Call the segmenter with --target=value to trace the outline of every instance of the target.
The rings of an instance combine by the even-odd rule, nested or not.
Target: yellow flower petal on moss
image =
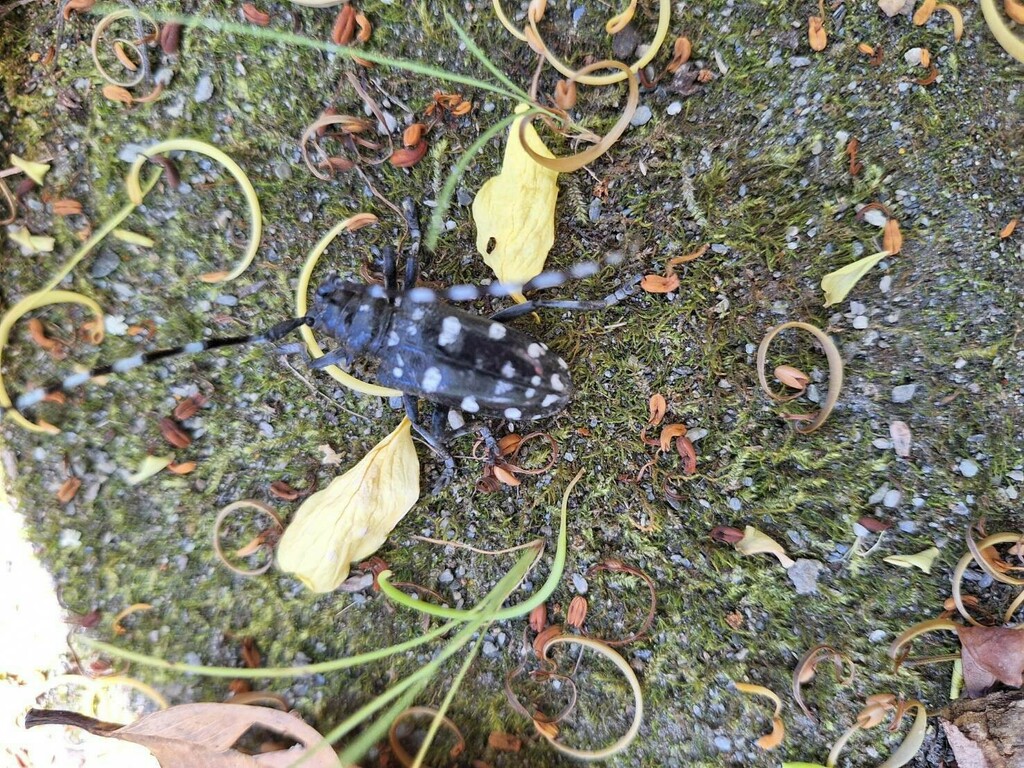
[[[554,214],[558,191],[557,182],[558,173],[540,165],[527,154],[519,138],[522,116],[511,124],[501,172],[484,183],[474,199],[472,210],[477,229],[476,245],[484,261],[495,273],[500,282],[519,284],[524,283],[541,272],[554,241]],[[545,157],[554,158],[532,126],[527,126],[525,133],[526,141],[535,152]],[[515,111],[522,112],[528,108],[521,104]]]
[[[30,177],[37,185],[42,185],[46,174],[50,168],[49,164],[26,160],[12,153],[9,157],[10,164],[19,169],[26,175]]]
[[[283,535],[277,551],[277,561],[283,571],[293,574],[314,592],[331,592],[347,578],[351,563],[368,557],[382,545],[388,535],[419,498],[419,464],[411,436],[411,422],[404,418],[402,423],[367,454],[360,462],[303,503]]]
[[[169,465],[174,459],[174,455],[162,456],[155,456],[149,455],[143,460],[138,471],[125,479],[131,485],[138,484],[161,471]]]
[[[848,294],[860,279],[881,260],[887,256],[892,255],[887,251],[881,251],[875,254],[868,256],[830,273],[822,279],[821,286],[825,293],[825,306],[827,307],[843,301]]]
[[[23,226],[9,233],[10,240],[20,246],[25,255],[30,255],[40,253],[48,253],[54,251],[55,241],[53,237],[32,235],[27,227]]]
[[[772,554],[777,558],[784,568],[788,569],[794,565],[794,561],[787,555],[781,544],[759,530],[751,526],[745,526],[743,539],[735,543],[734,547],[742,554],[749,555],[764,553]]]
[[[779,746],[784,738],[785,730],[781,717],[782,703],[777,694],[763,686],[738,682],[733,683],[736,690],[746,695],[758,696],[767,698],[773,702],[775,706],[773,718],[773,728],[771,732],[759,738],[755,743],[764,750],[772,750]]]
[[[930,574],[931,568],[940,551],[935,547],[931,547],[918,553],[910,555],[896,555],[883,558],[885,562],[904,568],[917,567],[925,573]]]

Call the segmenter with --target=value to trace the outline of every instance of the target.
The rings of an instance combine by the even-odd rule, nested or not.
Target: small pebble
[[[679,101],[674,101],[668,105],[666,111],[668,115],[673,116],[679,114],[682,110],[682,103]]]
[[[62,529],[60,532],[58,542],[59,546],[63,548],[77,548],[81,543],[82,532],[72,529]]]
[[[588,590],[588,582],[581,574],[572,574],[572,580],[575,590],[581,595],[585,595]]]
[[[810,66],[812,60],[808,57],[802,56],[796,56],[789,59],[790,68],[802,68]]]
[[[873,643],[880,643],[884,641],[889,634],[884,630],[878,629],[872,631],[868,636],[869,641]]]
[[[229,294],[222,294],[216,297],[215,302],[223,306],[236,306],[239,301],[237,297]]]
[[[213,85],[210,75],[203,75],[197,84],[194,93],[193,98],[196,103],[203,103],[211,99],[213,92]]]
[[[688,431],[686,435],[692,443],[695,443],[709,434],[707,429],[701,428],[697,428]]]
[[[960,472],[964,477],[971,478],[978,474],[979,468],[976,462],[970,459],[964,459],[959,462],[958,468]]]
[[[732,750],[732,743],[730,739],[724,736],[720,735],[714,738],[714,745],[719,751],[726,752]]]
[[[794,585],[797,594],[802,595],[816,594],[817,590],[817,581],[821,572],[826,567],[820,561],[808,559],[799,559],[787,570],[787,574]]]
[[[888,450],[892,448],[892,443],[890,440],[883,438],[877,438],[872,441],[873,448],[874,447],[881,450]]]
[[[498,654],[499,650],[497,646],[492,642],[488,640],[483,643],[482,651],[485,656],[494,656]]]
[[[892,489],[887,492],[883,498],[882,502],[885,507],[892,509],[898,507],[902,499],[902,495],[900,491],[895,489]]]
[[[959,356],[954,363],[954,369],[960,370],[967,366],[967,360]]]
[[[900,531],[904,533],[912,534],[916,532],[918,527],[916,522],[911,520],[906,520],[898,522],[897,526]]]
[[[869,324],[869,320],[867,316],[863,315],[859,315],[853,319],[852,324],[854,329],[863,330],[867,329]]]
[[[892,282],[892,278],[887,275],[881,278],[879,285],[879,289],[882,294],[887,293],[891,290]]]
[[[741,500],[736,497],[730,497],[728,500],[728,506],[731,510],[735,512],[739,512],[742,508],[742,504]]]
[[[601,206],[602,206],[600,198],[593,198],[589,206],[588,214],[591,221],[595,222],[600,218],[601,212]]]
[[[893,388],[891,398],[894,403],[906,403],[913,399],[917,386],[916,384],[908,384],[906,385],[901,385]]]
[[[445,569],[440,575],[438,579],[440,584],[446,584],[451,583],[454,579],[454,575],[450,569]]]
[[[882,502],[889,490],[888,484],[884,484],[874,492],[868,499],[868,503],[874,505]]]
[[[630,120],[630,125],[635,127],[642,126],[649,122],[652,116],[652,110],[646,105],[640,105]]]
[[[93,263],[90,269],[90,276],[94,278],[103,278],[109,275],[117,269],[120,263],[120,258],[114,251],[104,249],[99,255]]]

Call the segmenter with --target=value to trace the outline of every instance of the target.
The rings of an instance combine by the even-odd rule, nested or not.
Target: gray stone
[[[913,399],[916,392],[917,384],[905,384],[893,388],[891,398],[894,403],[906,403]]]
[[[887,492],[884,497],[882,502],[885,507],[892,509],[898,507],[902,499],[902,495],[900,491],[895,489],[892,489]]]
[[[816,594],[817,590],[817,581],[821,572],[826,567],[820,561],[808,559],[799,559],[786,571],[795,588],[798,595]]]
[[[977,463],[970,459],[964,459],[959,462],[958,469],[963,476],[969,478],[976,476],[979,470]]]
[[[203,103],[210,100],[213,94],[213,83],[210,75],[206,74],[199,79],[194,92],[193,98],[196,103]]]
[[[575,590],[581,595],[585,595],[589,589],[587,580],[581,574],[572,574],[572,580]]]
[[[682,103],[679,101],[674,101],[668,105],[666,111],[668,115],[673,116],[679,114],[682,110]]]
[[[640,105],[630,120],[630,125],[635,126],[641,126],[649,122],[652,116],[652,110],[646,105]]]
[[[90,276],[97,279],[106,277],[115,271],[120,263],[120,258],[116,253],[110,250],[103,250],[93,263],[90,269]]]

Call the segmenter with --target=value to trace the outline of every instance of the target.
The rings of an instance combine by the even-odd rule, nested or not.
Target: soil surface
[[[904,628],[940,614],[970,524],[984,517],[987,531],[1020,530],[1024,459],[1024,349],[1020,340],[1024,269],[1024,226],[1002,239],[999,231],[1024,214],[1024,68],[998,47],[974,2],[961,2],[966,32],[957,43],[947,11],[916,27],[909,7],[890,18],[872,1],[825,4],[826,49],[811,50],[806,27],[818,4],[714,0],[673,4],[668,40],[648,70],[633,123],[611,150],[581,171],[561,175],[550,269],[617,253],[622,263],[547,292],[549,298],[601,299],[636,274],[664,274],[669,259],[709,248],[677,269],[681,285],[668,295],[640,293],[601,312],[545,311],[510,321],[566,358],[576,390],[567,410],[538,424],[488,421],[494,435],[544,429],[560,447],[554,468],[488,494],[476,489],[483,467],[468,436],[449,445],[459,464],[454,482],[439,494],[428,492],[444,465],[420,442],[422,497],[376,554],[422,598],[469,609],[507,572],[516,555],[489,556],[413,539],[422,535],[495,551],[544,537],[548,551],[511,601],[520,602],[542,584],[552,563],[561,495],[578,469],[586,471],[568,506],[568,562],[547,614],[561,623],[575,594],[590,601],[584,630],[594,637],[622,638],[642,625],[650,596],[641,578],[587,569],[611,558],[641,569],[656,584],[657,608],[650,632],[618,649],[641,680],[645,711],[639,737],[611,765],[776,765],[782,759],[821,762],[871,693],[892,692],[940,709],[949,699],[950,665],[892,669],[887,646]],[[474,141],[516,107],[507,95],[389,66],[366,67],[297,39],[327,43],[338,10],[260,2],[268,26],[248,22],[241,4],[203,1],[139,6],[142,10],[192,16],[175,55],[151,45],[135,99],[164,83],[157,99],[127,104],[110,98],[88,48],[100,14],[73,14],[62,24],[51,1],[0,7],[0,151],[52,164],[42,186],[24,191],[3,244],[2,310],[45,285],[88,236],[129,202],[123,179],[137,153],[157,141],[190,137],[214,144],[241,166],[258,194],[265,229],[252,264],[235,280],[209,284],[200,275],[232,268],[244,251],[249,224],[243,197],[230,174],[206,156],[176,155],[180,186],[163,181],[119,227],[152,239],[151,246],[107,236],[58,286],[96,299],[106,315],[106,340],[97,348],[79,341],[88,312],[66,304],[32,312],[67,355],[54,360],[19,322],[3,352],[3,380],[14,395],[87,366],[198,339],[254,332],[292,315],[298,277],[307,253],[331,226],[363,210],[381,222],[336,240],[313,277],[374,271],[383,247],[406,240],[403,222],[382,200],[415,199],[425,228],[453,168]],[[101,614],[93,636],[154,657],[197,664],[241,666],[243,640],[251,637],[265,667],[320,662],[383,647],[424,633],[421,617],[371,589],[316,595],[279,570],[245,579],[219,565],[210,540],[216,511],[239,498],[266,501],[287,523],[307,495],[350,467],[401,421],[401,403],[351,392],[310,367],[300,345],[287,341],[163,361],[80,388],[33,414],[61,427],[59,435],[32,434],[4,421],[3,472],[35,546],[70,615]],[[568,765],[505,700],[505,678],[532,654],[525,616],[491,625],[449,711],[468,741],[459,765]],[[357,48],[501,85],[447,23],[442,4],[363,1],[373,34]],[[380,108],[396,148],[407,124],[430,121],[426,155],[408,170],[372,161],[387,154],[387,142],[370,116],[361,169],[320,180],[302,163],[303,129],[329,107],[345,115],[371,115],[355,86]],[[253,685],[277,693],[322,733],[432,657],[438,643],[354,669]],[[502,163],[502,131],[468,161],[433,253],[422,251],[423,282],[436,287],[491,278],[476,250],[471,198]],[[603,4],[553,3],[539,29],[570,67],[613,56],[631,61],[655,34],[657,9],[643,2],[628,29],[609,39]],[[812,378],[805,397],[774,404],[759,389],[754,354],[768,329],[788,320],[824,328],[839,348],[846,374],[834,413],[817,432],[799,435],[785,412],[814,412],[827,397],[829,365],[811,336],[785,331],[769,350],[768,365],[793,364]],[[559,737],[574,747],[600,749],[624,733],[633,713],[628,684],[611,664],[587,652],[575,676],[580,700]],[[528,89],[537,57],[500,25],[488,3],[461,3],[448,9],[503,76]],[[882,228],[861,206],[884,205],[902,229],[903,249],[874,266],[843,301],[825,309],[821,278],[881,248]],[[817,722],[799,713],[790,693],[795,662],[821,642],[850,655],[857,677],[845,686],[825,667],[805,692]],[[133,666],[129,670],[175,703],[225,700],[229,681]],[[668,400],[667,423],[685,423],[698,459],[689,476],[678,452],[644,444],[649,398],[658,392]],[[571,118],[599,135],[611,129],[626,102],[624,85],[581,88]],[[744,556],[708,536],[718,525],[755,526],[781,543],[797,564],[787,572],[771,555]],[[736,692],[732,680],[763,684],[783,697],[786,739],[772,754],[754,744],[771,726],[771,705]],[[849,766],[877,765],[903,736],[880,727],[852,739],[845,753]],[[189,445],[170,447],[159,425],[184,398],[207,397],[200,412],[182,421]],[[1011,590],[971,568],[966,589],[994,614],[1010,604]],[[171,455],[196,470],[127,482],[147,454]],[[26,254],[9,237],[20,228],[56,239],[52,253]],[[429,113],[436,90],[459,93],[474,106],[468,114]],[[415,703],[439,706],[459,668],[449,664]],[[693,58],[675,74],[663,73],[677,34],[692,41]],[[929,573],[883,561],[933,548],[940,551]],[[254,515],[229,526],[229,549],[243,545],[265,521]],[[900,420],[911,430],[909,457],[894,452],[890,426]],[[493,730],[522,737],[518,754],[487,746]],[[521,687],[553,713],[568,694]],[[867,514],[892,526],[858,540],[856,521]],[[110,28],[109,41],[137,37],[130,15]],[[110,44],[100,45],[103,68],[126,79]],[[547,66],[538,83],[546,105],[559,77]],[[547,131],[544,138],[558,155],[582,148]],[[82,482],[74,499],[61,504],[57,494],[71,475]],[[923,765],[942,753],[933,719]],[[128,615],[115,635],[112,617],[137,602],[153,608]],[[492,298],[469,306],[484,315],[510,303]],[[278,480],[301,492],[293,501],[270,492]],[[937,654],[955,649],[949,636],[929,643]],[[82,203],[80,214],[60,214],[68,198]],[[911,63],[924,48],[935,70]],[[506,10],[521,27],[526,7]],[[326,444],[341,464],[324,464]]]

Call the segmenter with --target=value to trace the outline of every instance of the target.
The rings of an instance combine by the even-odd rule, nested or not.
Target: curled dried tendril
[[[465,750],[466,744],[463,734],[454,722],[439,710],[432,707],[420,706],[414,706],[406,709],[397,716],[391,724],[388,733],[389,744],[393,756],[404,768],[408,768],[418,761],[403,747],[399,734],[399,729],[406,719],[427,717],[435,719],[455,735],[456,744],[448,751],[448,758],[454,762]]]
[[[151,70],[148,54],[146,47],[158,41],[160,31],[158,26],[151,16],[133,8],[114,11],[102,18],[94,30],[90,45],[90,51],[94,65],[102,78],[112,87],[124,89],[132,88],[150,78]],[[112,48],[115,56],[123,68],[132,74],[127,80],[121,80],[110,74],[100,61],[99,46],[107,31],[114,23],[130,17],[135,23],[135,39],[130,39],[119,37],[115,39]],[[146,103],[156,100],[164,88],[158,82],[148,94],[138,97],[128,94],[129,101]],[[147,33],[144,27],[149,27],[152,31]]]
[[[88,340],[94,344],[98,344],[103,340],[104,317],[102,310],[96,301],[84,295],[69,291],[57,290],[45,290],[28,295],[14,304],[0,319],[0,371],[2,371],[3,352],[9,342],[11,331],[16,322],[29,312],[42,307],[57,304],[78,304],[85,307],[92,313],[93,319]],[[0,372],[0,407],[6,408],[5,415],[20,426],[29,431],[38,433],[55,434],[61,432],[58,428],[44,421],[32,422],[16,409]]]
[[[829,660],[833,662],[837,675],[842,675],[844,662],[850,670],[848,676],[840,680],[840,684],[847,685],[851,684],[854,678],[855,670],[852,659],[846,654],[838,651],[830,646],[822,644],[813,647],[807,651],[797,664],[793,673],[793,697],[802,712],[811,719],[816,719],[805,703],[802,696],[802,686],[812,680],[815,675],[817,665],[824,661]]]
[[[1012,576],[1008,572],[1012,567],[1005,563],[1000,567],[994,563],[1003,561],[986,554],[989,549],[1001,544],[1012,543],[1018,544],[1022,539],[1022,534],[1013,532],[1000,532],[986,537],[979,542],[974,542],[970,529],[966,538],[969,552],[962,557],[953,571],[952,580],[952,596],[958,612],[973,626],[983,626],[969,613],[962,594],[962,581],[965,573],[972,561],[976,561],[981,569],[996,581],[1013,586],[1024,586],[1024,579]],[[1004,617],[1004,623],[1008,623],[1024,601],[1024,591],[1012,601]]]
[[[827,395],[820,411],[812,416],[797,416],[808,419],[808,424],[795,423],[794,430],[801,434],[810,434],[822,426],[837,403],[843,382],[843,363],[838,349],[830,337],[817,327],[803,322],[791,321],[776,326],[769,330],[760,344],[757,351],[756,362],[758,378],[762,389],[768,397],[777,402],[784,402],[793,397],[776,393],[769,386],[766,376],[766,361],[768,349],[771,343],[780,332],[791,328],[806,331],[816,338],[824,350],[829,368],[829,379]]]
[[[368,159],[359,154],[359,148],[375,151],[381,150],[384,145],[365,138],[362,134],[372,127],[370,121],[349,115],[331,114],[324,113],[305,128],[300,141],[301,156],[312,174],[322,180],[331,180],[333,172],[350,170],[360,164],[375,165],[386,162],[392,153],[391,139],[388,135],[388,149],[377,157]],[[332,156],[318,143],[321,137],[333,138],[339,141],[353,157]],[[309,146],[312,147],[320,159],[316,162],[310,157]],[[336,126],[336,130],[328,131],[332,126]]]
[[[301,271],[296,292],[296,317],[307,316],[309,305],[308,300],[311,278],[319,260],[327,248],[342,231],[353,231],[366,225],[366,214],[362,212],[340,222],[325,234],[309,253]],[[403,395],[401,391],[360,380],[349,374],[336,365],[330,365],[323,370],[338,382],[355,391],[374,396],[395,397]],[[324,355],[311,329],[307,326],[301,326],[300,333],[313,360],[320,358]]]
[[[220,510],[216,518],[212,533],[212,539],[215,552],[219,560],[231,571],[241,576],[257,576],[267,572],[273,564],[273,558],[269,557],[263,565],[253,569],[242,569],[229,562],[221,543],[221,529],[225,521],[231,514],[240,509],[254,509],[271,518],[274,524],[274,530],[279,534],[284,531],[284,525],[280,518],[270,506],[260,501],[252,499],[244,499],[229,504]],[[256,552],[250,547],[244,547],[235,554],[242,556],[247,556]],[[260,545],[256,549],[266,548],[267,538],[261,534],[253,541],[259,541]]]
[[[504,690],[510,705],[516,712],[528,719],[552,725],[556,725],[564,720],[574,711],[578,698],[578,687],[572,676],[563,674],[550,669],[537,669],[529,672],[529,677],[536,682],[541,683],[555,681],[570,687],[569,701],[555,716],[549,716],[540,711],[532,701],[532,712],[524,706],[512,686],[513,681],[526,671],[526,664],[521,664],[506,675]],[[553,634],[560,632],[560,628],[556,627],[558,631]]]
[[[772,750],[781,744],[785,734],[785,727],[781,718],[782,704],[781,699],[772,691],[764,686],[739,682],[732,683],[736,690],[744,694],[767,698],[774,703],[775,708],[772,720],[773,728],[770,733],[760,737],[756,742],[759,747],[766,750]]]
[[[631,643],[645,636],[653,625],[657,607],[657,593],[654,581],[648,574],[637,568],[614,559],[609,559],[590,567],[586,573],[587,579],[600,572],[617,573],[637,577],[645,583],[650,593],[650,600],[647,612],[639,628],[625,637],[614,640],[603,638],[596,638],[608,646],[617,647]]]

